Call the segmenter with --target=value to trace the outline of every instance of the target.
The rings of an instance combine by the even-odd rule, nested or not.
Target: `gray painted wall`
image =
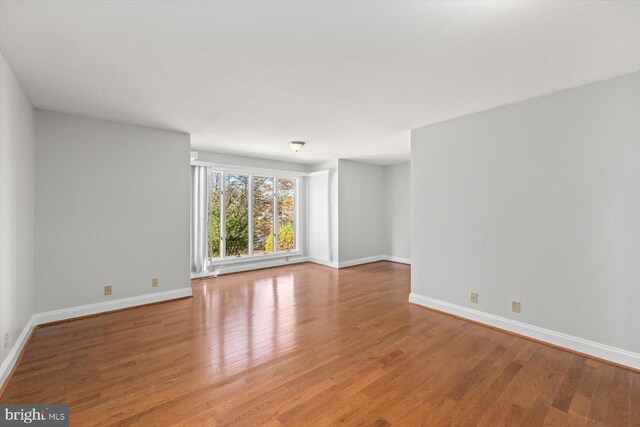
[[[34,312],[34,175],[35,117],[33,108],[16,77],[2,55],[0,54],[0,242],[0,343],[0,362],[4,361],[25,326]],[[4,333],[9,333],[10,345],[4,349]]]
[[[186,134],[44,111],[36,111],[36,309],[40,312],[181,288],[190,287],[189,255],[190,193],[190,137]],[[113,285],[113,295],[109,297],[102,295],[105,284]],[[160,278],[160,286],[152,289],[150,280],[155,277]]]
[[[387,166],[376,165],[355,161],[342,159],[311,166],[310,171],[326,169],[331,170],[330,183],[332,262],[342,262],[385,255],[402,258],[410,259],[410,242],[409,219],[410,193],[409,189],[410,177],[409,162]]]
[[[383,223],[387,230],[388,235],[386,244],[387,248],[385,255],[407,259],[411,258],[410,238],[411,234],[410,227],[410,162],[386,166],[383,169],[384,176],[385,216]]]
[[[348,160],[338,160],[339,178],[338,189],[339,208],[339,258],[340,262],[376,256],[385,255],[387,249],[386,244],[388,235],[384,218],[385,211],[383,166]]]
[[[429,297],[635,352],[640,352],[640,138],[640,72],[416,129],[412,133],[411,182],[411,214],[412,292]],[[522,312],[518,314],[510,312],[510,299],[521,300]],[[479,304],[469,304],[469,291],[479,292]]]

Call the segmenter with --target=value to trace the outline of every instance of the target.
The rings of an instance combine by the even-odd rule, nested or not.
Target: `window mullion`
[[[299,235],[298,231],[299,219],[299,199],[298,201],[299,193],[299,186],[300,180],[296,179],[294,182],[294,194],[293,198],[294,208],[294,223],[293,227],[294,237],[294,251],[298,250],[299,244]]]
[[[226,205],[226,191],[225,184],[226,176],[225,172],[221,172],[221,183],[220,181],[221,189],[220,217],[220,256],[223,260],[226,256]]]
[[[207,266],[212,263],[213,255],[213,251],[211,250],[211,246],[210,237],[208,231],[211,225],[211,214],[210,216],[212,194],[213,190],[209,188],[209,180],[211,171],[209,167],[207,167],[206,170],[205,187],[206,185],[206,221],[205,225],[206,229],[206,241],[207,249],[206,262]]]
[[[248,177],[249,182],[248,183],[248,188],[249,192],[248,199],[248,232],[249,236],[248,237],[248,250],[249,256],[253,256],[253,226],[254,228],[253,219],[254,202],[253,193],[254,189],[253,182],[253,175],[250,174]]]
[[[273,203],[274,207],[273,208],[274,217],[273,224],[273,252],[276,253],[278,252],[278,177],[274,175],[274,182]]]

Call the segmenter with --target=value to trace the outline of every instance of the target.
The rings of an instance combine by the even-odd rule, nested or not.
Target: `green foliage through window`
[[[220,228],[221,186],[221,173],[212,171],[208,168],[207,179],[208,203],[208,210],[207,233],[208,243],[207,245],[209,258],[216,258],[220,257]]]
[[[245,175],[239,175],[225,174],[225,192],[224,196],[225,204],[225,224],[226,228],[225,239],[225,256],[236,256],[248,254],[249,250],[248,243],[248,227],[249,223],[248,212],[248,194],[249,177]]]
[[[278,205],[278,230],[277,234],[278,250],[291,250],[295,248],[294,224],[295,210],[295,202],[294,198],[295,192],[295,181],[291,179],[278,179],[277,197]]]
[[[294,250],[296,246],[295,239],[296,180],[290,179],[223,173],[208,168],[207,178],[208,198],[208,216],[207,233],[209,258],[233,257],[250,254],[250,240],[254,248],[252,254],[262,254]],[[250,221],[253,227],[253,235],[249,236]],[[250,202],[252,206],[252,214],[250,218],[249,212]],[[223,255],[221,252],[223,239],[225,248]],[[277,252],[273,247],[277,240]],[[253,194],[250,201],[250,190]],[[224,224],[220,223],[224,216]],[[273,233],[277,231],[277,239]]]
[[[253,181],[254,185],[253,190],[253,249],[254,253],[264,253],[273,252],[273,236],[274,206],[273,202],[274,192],[274,178],[253,176]]]

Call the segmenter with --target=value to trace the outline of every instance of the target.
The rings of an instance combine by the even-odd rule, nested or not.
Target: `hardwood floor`
[[[5,402],[70,403],[71,425],[119,424],[124,425],[290,425],[311,426],[334,425],[469,425],[498,426],[503,425],[640,426],[640,374],[635,373],[422,308],[408,303],[410,268],[405,265],[383,262],[339,270],[308,263],[193,281],[194,297],[45,327],[37,330],[0,401]]]

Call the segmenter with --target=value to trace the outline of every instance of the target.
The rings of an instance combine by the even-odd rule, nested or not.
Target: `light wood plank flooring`
[[[308,263],[193,281],[194,297],[45,327],[37,330],[0,401],[4,402],[71,403],[71,425],[281,425],[317,426],[330,425],[468,425],[498,426],[503,425],[640,426],[640,374],[569,353],[406,303],[410,287],[410,267],[385,261],[341,270]]]

